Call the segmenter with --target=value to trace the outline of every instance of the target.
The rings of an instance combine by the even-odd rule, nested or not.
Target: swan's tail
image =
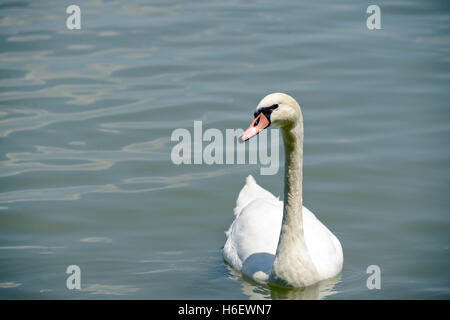
[[[251,174],[246,179],[246,183],[240,192],[238,198],[236,202],[236,206],[234,210],[234,216],[238,217],[242,210],[244,208],[250,203],[255,200],[259,198],[271,199],[278,200],[278,198],[274,196],[270,192],[259,186]]]
[[[240,192],[236,202],[236,206],[234,209],[235,221],[239,216],[244,208],[248,205],[253,201],[262,198],[268,200],[272,200],[278,202],[280,201],[278,197],[276,197],[271,193],[260,186],[259,186],[251,174],[246,179],[246,183]],[[228,239],[230,234],[234,221],[230,227],[225,233]]]

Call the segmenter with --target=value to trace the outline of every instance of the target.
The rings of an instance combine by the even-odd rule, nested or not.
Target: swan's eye
[[[254,113],[254,118],[256,118],[262,113],[270,122],[270,115],[273,111],[274,109],[278,108],[279,105],[278,104],[274,104],[273,106],[260,108],[257,112]],[[259,122],[259,118],[255,121],[254,126],[257,126]]]

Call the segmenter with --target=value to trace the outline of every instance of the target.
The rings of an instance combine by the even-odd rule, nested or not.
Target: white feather
[[[266,190],[257,184],[253,177],[249,175],[246,182],[239,195],[234,212],[236,217],[227,232],[227,240],[223,252],[225,260],[234,268],[257,280],[268,280],[275,256],[280,234],[283,212],[283,202]],[[343,260],[342,248],[339,241],[329,230],[326,226],[321,223],[311,211],[303,207],[304,236],[307,248],[312,261],[322,279],[326,279],[334,276],[341,271]]]

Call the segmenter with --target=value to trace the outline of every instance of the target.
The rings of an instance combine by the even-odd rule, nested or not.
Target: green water
[[[82,13],[81,30],[66,30],[66,1],[1,1],[0,13],[0,299],[38,299],[232,299],[293,298],[362,299],[448,299],[450,295],[449,258],[450,116],[450,7],[446,1],[380,1],[382,30],[369,31],[366,26],[366,8],[370,3],[363,1],[315,1],[307,4],[296,1],[77,1]],[[305,130],[304,151],[304,203],[337,235],[343,246],[345,260],[342,275],[330,282],[304,290],[279,290],[246,279],[225,265],[220,251],[225,242],[224,232],[232,221],[235,201],[248,173],[275,195],[282,195],[283,166],[276,175],[260,176],[259,165],[174,165],[171,160],[171,133],[177,128],[193,129],[193,120],[203,120],[203,128],[247,128],[257,103],[266,94],[277,91],[286,92],[296,98],[302,106]],[[81,291],[66,289],[67,266],[78,265],[81,270]],[[381,270],[381,290],[368,290],[366,268],[377,264]]]

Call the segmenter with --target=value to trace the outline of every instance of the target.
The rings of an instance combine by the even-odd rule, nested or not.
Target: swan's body
[[[303,122],[300,107],[294,99],[284,94],[276,93],[264,98],[258,106],[253,123],[243,135],[245,141],[271,124],[281,126],[286,153],[284,203],[256,183],[252,176],[248,177],[245,185],[239,195],[234,212],[235,219],[226,234],[227,239],[223,252],[225,260],[233,267],[252,278],[286,286],[303,287],[336,276],[342,270],[343,258],[342,248],[338,239],[316,218],[314,214],[302,205]]]
[[[224,247],[224,257],[227,262],[236,269],[257,280],[268,281],[271,273],[280,235],[283,213],[283,202],[258,185],[252,176],[248,176],[246,183],[240,192],[234,212],[236,217],[226,234],[228,239]],[[317,281],[323,280],[337,275],[341,270],[343,258],[341,245],[338,239],[316,218],[314,214],[305,207],[303,207],[304,236],[307,250],[314,266],[320,276]]]

